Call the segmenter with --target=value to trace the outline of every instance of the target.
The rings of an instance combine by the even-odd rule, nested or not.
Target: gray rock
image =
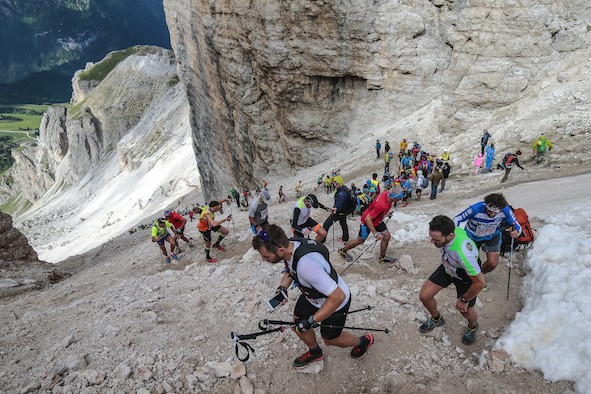
[[[213,362],[209,362],[205,365],[212,369],[216,377],[220,378],[223,377],[227,377],[231,375],[232,371],[232,365],[228,362],[219,362],[211,361]]]
[[[242,394],[254,394],[254,386],[250,379],[246,376],[242,376],[239,381],[239,383]]]
[[[239,379],[244,376],[246,375],[246,369],[244,363],[240,362],[236,362],[232,367],[231,378],[234,379]]]

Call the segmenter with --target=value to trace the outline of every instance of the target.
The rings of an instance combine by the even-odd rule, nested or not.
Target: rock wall
[[[29,291],[43,288],[50,284],[56,283],[69,276],[69,274],[46,262],[39,261],[37,253],[29,244],[26,236],[22,234],[19,230],[13,227],[13,222],[10,215],[0,212],[0,232],[3,236],[3,241],[0,247],[0,299],[7,297],[17,295]]]
[[[270,173],[277,175],[326,160],[323,147],[333,143],[355,144],[368,129],[390,129],[397,137],[412,128],[424,128],[427,135],[449,139],[467,132],[480,135],[484,128],[500,127],[498,132],[513,133],[521,117],[524,124],[531,123],[530,111],[511,110],[495,117],[495,112],[528,98],[526,107],[534,105],[541,90],[557,81],[559,75],[574,65],[567,65],[568,59],[589,58],[591,7],[586,1],[525,0],[520,2],[475,0],[403,0],[349,1],[192,0],[184,3],[164,0],[165,11],[178,64],[178,73],[186,87],[192,111],[192,125],[199,167],[205,192],[213,197],[231,185],[252,187]],[[543,118],[534,117],[535,126],[550,125],[568,135],[569,121],[543,109]],[[419,111],[426,111],[435,121],[421,126],[422,115],[409,122],[404,121]],[[574,127],[580,130],[589,126],[589,118]]]

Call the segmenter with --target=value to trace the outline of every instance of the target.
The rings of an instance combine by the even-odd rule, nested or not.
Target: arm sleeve
[[[508,223],[512,226],[520,233],[522,232],[522,228],[518,222],[513,212],[509,206],[506,206],[502,211],[506,218]]]
[[[297,229],[295,230],[301,231],[302,229],[302,228],[298,223],[299,216],[301,212],[300,208],[298,208],[296,207],[293,212],[292,223],[292,228]]]
[[[473,210],[472,205],[465,210],[464,211],[453,218],[454,224],[457,226],[466,221],[471,217],[473,213]]]

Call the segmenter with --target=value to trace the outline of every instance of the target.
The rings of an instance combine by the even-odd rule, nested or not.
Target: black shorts
[[[317,232],[320,226],[316,221],[311,218],[308,218],[306,222],[301,225],[302,230],[303,229],[307,228],[311,230],[312,231]],[[294,237],[304,237],[303,233],[300,231],[292,227]]]
[[[217,225],[219,226],[215,226],[210,229],[206,231],[200,231],[203,239],[204,239],[205,242],[211,242],[212,239],[211,234],[212,231],[217,232],[220,230],[221,226],[222,225]]]
[[[455,285],[458,298],[464,295],[468,290],[472,284],[472,281],[464,269],[459,269],[455,272],[460,278],[460,279],[453,277],[447,273],[443,265],[441,265],[430,275],[429,280],[435,284],[440,286],[446,288],[452,283]],[[475,297],[468,303],[468,307],[472,307],[475,305],[477,297]]]
[[[322,338],[327,339],[333,339],[339,337],[343,329],[344,328],[332,328],[324,327],[324,325],[340,326],[342,327],[345,323],[348,310],[349,310],[351,302],[351,296],[349,302],[342,308],[320,323],[321,330],[320,330]],[[298,319],[306,319],[315,314],[319,309],[314,306],[307,300],[303,294],[301,294],[297,301],[294,311],[294,315]]]

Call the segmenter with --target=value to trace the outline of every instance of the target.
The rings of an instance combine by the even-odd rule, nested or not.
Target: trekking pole
[[[332,230],[333,239],[332,244],[333,244],[332,250],[334,253],[335,249],[335,229],[334,224],[335,226],[334,221],[332,225],[333,231]]]
[[[267,330],[270,324],[271,325],[294,325],[294,322],[287,321],[273,320],[264,319],[259,322],[259,328],[262,330]],[[330,316],[331,318],[334,317],[338,317],[352,314],[367,310],[371,310],[372,309],[371,305],[366,307],[355,310],[347,312],[338,313]]]
[[[282,332],[286,330],[287,326],[282,326],[277,328],[248,334],[242,334],[242,335],[231,332],[231,338],[235,343],[235,353],[237,357],[240,361],[245,362],[250,358],[250,353],[256,351],[251,345],[243,340],[254,339],[259,336],[281,331]],[[240,356],[240,350],[238,345],[242,346],[246,351],[246,355],[243,357]]]
[[[371,245],[367,245],[367,246],[351,263],[338,275],[342,276],[353,264],[371,248],[370,252],[374,250],[373,249],[378,242],[377,238]],[[391,217],[390,215],[384,223],[386,225],[390,219]]]
[[[507,291],[506,298],[508,301],[509,297],[510,281],[511,275],[512,263],[513,249],[514,243],[514,239],[512,236],[511,241],[511,246],[509,262],[509,269],[508,276]]]
[[[322,326],[322,327],[331,328],[344,329],[359,330],[366,331],[381,332],[388,333],[391,331],[387,328],[383,329],[371,328],[362,327],[346,326],[323,325]]]
[[[236,241],[238,241],[238,238],[236,232],[234,223],[234,219],[232,210],[232,206],[230,204],[230,211],[231,211],[230,215],[232,218],[231,222],[232,226]]]

